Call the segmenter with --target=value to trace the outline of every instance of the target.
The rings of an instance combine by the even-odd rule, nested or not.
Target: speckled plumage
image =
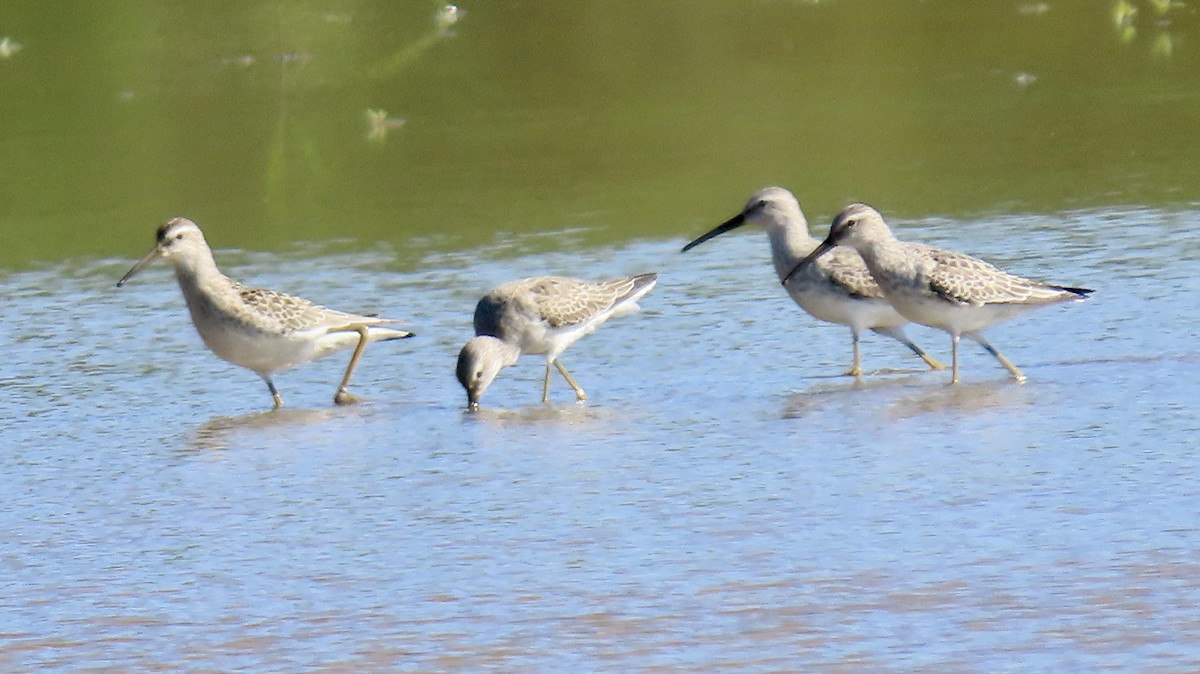
[[[544,321],[550,328],[564,328],[577,325],[598,317],[656,278],[653,273],[641,276],[594,282],[565,277],[533,277],[505,283],[489,292],[477,304],[474,321],[476,334],[496,336],[506,341],[512,341],[513,330],[519,330],[527,320]],[[520,316],[514,326],[513,316]]]
[[[842,294],[851,299],[870,300],[884,300],[884,295],[860,257],[853,249],[842,247],[834,250],[821,260],[822,264],[817,267],[818,275],[816,279],[827,284],[828,290]],[[806,283],[813,283],[817,280],[807,281],[803,277],[794,280],[788,285],[794,285],[799,288],[804,288]],[[812,249],[820,242],[812,238]]]
[[[232,280],[231,287],[241,302],[241,307],[234,302],[230,308],[247,323],[262,331],[281,335],[296,331],[322,327],[331,328],[356,324],[375,325],[394,322],[390,320],[364,316],[332,310],[304,299],[269,289],[251,288]]]
[[[853,360],[849,375],[861,375],[860,333],[866,329],[899,340],[935,370],[942,367],[904,334],[903,327],[908,321],[894,310],[858,254],[852,248],[837,248],[793,277],[785,286],[793,301],[806,312],[820,320],[849,327],[852,335]],[[748,223],[759,225],[767,232],[771,245],[773,264],[780,280],[802,259],[818,246],[819,242],[809,234],[806,220],[794,195],[783,187],[767,187],[752,195],[740,213],[684,246],[685,252],[710,239]]]
[[[468,406],[473,407],[503,367],[512,366],[522,354],[544,354],[546,358],[546,373],[543,390],[543,401],[547,401],[551,365],[556,366],[574,390],[579,401],[586,399],[586,394],[572,379],[558,359],[563,351],[611,317],[636,311],[638,300],[654,287],[657,274],[644,274],[639,276],[596,282],[563,277],[533,277],[505,283],[489,292],[477,303],[474,316],[476,338],[467,343],[460,353],[456,373],[468,394]]]
[[[271,379],[274,373],[350,347],[356,348],[334,400],[340,403],[354,401],[346,387],[365,346],[369,342],[409,337],[412,333],[380,326],[396,321],[336,311],[278,291],[252,288],[231,279],[221,273],[198,226],[185,218],[173,218],[158,229],[156,246],[132,267],[117,285],[122,285],[146,265],[162,257],[171,262],[194,324],[205,344],[222,359],[255,371],[267,384],[277,407],[283,403]]]
[[[971,256],[926,245],[898,241],[876,209],[863,204],[852,204],[836,216],[827,239],[789,272],[798,274],[837,246],[852,246],[858,251],[887,298],[901,315],[915,322],[951,333],[953,353],[952,382],[958,381],[957,349],[960,336],[966,336],[982,345],[1019,381],[1024,381],[1025,375],[985,340],[980,331],[993,324],[1007,320],[1040,306],[1082,299],[1093,291],[1088,289],[1059,286],[1024,279]]]
[[[929,261],[926,270],[930,290],[945,300],[963,305],[980,306],[999,303],[1034,304],[1075,299],[1074,294],[1064,295],[1064,288],[1031,281],[1004,271],[985,261],[963,254],[918,244],[908,244],[910,249],[923,255]]]

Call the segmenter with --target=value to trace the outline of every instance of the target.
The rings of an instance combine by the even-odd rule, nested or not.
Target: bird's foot
[[[352,394],[344,387],[342,387],[335,393],[334,400],[335,404],[340,405],[352,405],[362,402],[361,398]]]

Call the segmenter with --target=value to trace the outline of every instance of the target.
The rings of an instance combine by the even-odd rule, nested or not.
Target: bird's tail
[[[634,301],[649,292],[655,286],[657,279],[657,273],[647,273],[635,276],[631,278],[632,284],[631,288],[618,302],[624,301],[629,298],[634,298]]]
[[[409,338],[415,336],[415,333],[397,329],[378,326],[370,326],[368,329],[368,338],[371,342],[392,340]]]
[[[382,325],[389,323],[398,323],[399,321],[387,319],[379,319],[370,316],[370,321],[361,321],[349,322],[331,327],[326,331],[330,334],[339,333],[355,333],[365,327],[367,331],[367,337],[369,342],[383,341],[408,338],[415,336],[415,333]]]
[[[1075,295],[1074,301],[1080,301],[1086,298],[1095,291],[1094,290],[1085,288],[1072,287],[1054,286],[1057,290]]]

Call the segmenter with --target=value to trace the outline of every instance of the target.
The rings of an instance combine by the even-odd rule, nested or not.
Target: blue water
[[[346,356],[337,356],[276,377],[289,406],[275,413],[257,376],[221,362],[201,346],[166,267],[151,268],[120,291],[112,286],[133,260],[82,261],[1,277],[0,381],[0,669],[7,671],[779,671],[1191,671],[1200,668],[1200,549],[1196,323],[1200,248],[1187,227],[1195,212],[1134,211],[897,224],[901,236],[969,251],[1024,275],[1098,289],[1086,303],[1043,309],[987,333],[1030,378],[1019,386],[979,348],[963,344],[963,386],[951,387],[890,339],[866,338],[862,383],[835,376],[850,364],[849,333],[801,315],[775,282],[761,232],[727,235],[681,256],[681,239],[551,253],[429,252],[415,268],[400,268],[392,252],[275,255],[217,251],[230,275],[334,306],[404,318],[419,337],[370,347],[351,388],[368,402],[344,409],[330,402]],[[541,272],[601,278],[647,270],[662,274],[639,314],[613,320],[562,358],[592,398],[582,406],[556,377],[549,409],[539,404],[542,363],[533,357],[501,374],[479,414],[468,414],[452,369],[478,295],[503,280]],[[909,334],[939,359],[949,361],[947,336],[915,326]]]

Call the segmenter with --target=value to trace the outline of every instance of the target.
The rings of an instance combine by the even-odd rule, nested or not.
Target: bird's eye
[[[184,233],[180,232],[182,233],[178,233],[175,237],[175,240],[182,240],[184,237]]]

